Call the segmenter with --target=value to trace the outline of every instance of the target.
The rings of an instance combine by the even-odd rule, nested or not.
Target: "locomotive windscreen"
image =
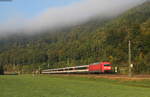
[[[104,66],[112,66],[109,64],[104,64]]]

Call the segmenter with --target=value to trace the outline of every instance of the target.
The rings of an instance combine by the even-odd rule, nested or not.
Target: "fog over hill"
[[[12,20],[4,23],[5,24],[0,24],[0,36],[4,36],[9,34],[18,33],[25,33],[29,34],[34,33],[38,33],[43,32],[43,30],[55,29],[61,27],[71,26],[83,23],[93,18],[97,17],[101,18],[100,19],[108,17],[107,18],[111,17],[116,16],[131,8],[136,6],[146,1],[147,0],[81,0],[80,2],[76,3],[63,7],[50,8],[40,13],[39,14],[39,15],[33,18],[29,19],[20,19],[22,18]]]

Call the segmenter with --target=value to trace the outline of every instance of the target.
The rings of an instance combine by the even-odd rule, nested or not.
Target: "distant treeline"
[[[95,62],[104,61],[108,61],[112,62],[114,66],[128,66],[128,40],[131,40],[132,54],[132,62],[134,65],[134,72],[139,73],[150,73],[150,15],[150,1],[143,4],[126,12],[120,16],[116,17],[112,19],[106,19],[102,20],[96,19],[81,25],[56,31],[53,31],[37,35],[30,36],[24,35],[18,35],[5,38],[0,40],[0,64],[3,65],[5,70],[15,70],[16,67],[19,70],[25,69],[26,70],[32,70],[40,68],[51,68],[71,66],[79,65],[88,64]]]

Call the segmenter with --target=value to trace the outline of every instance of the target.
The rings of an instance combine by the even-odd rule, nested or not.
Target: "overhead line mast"
[[[131,63],[131,40],[129,40],[128,49],[128,54],[129,60],[128,58],[129,66],[129,72],[128,76],[131,77],[132,77],[132,69],[133,65]]]

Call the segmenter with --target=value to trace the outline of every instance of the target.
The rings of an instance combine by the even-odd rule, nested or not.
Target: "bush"
[[[0,65],[0,75],[4,75],[4,70],[3,65]]]

